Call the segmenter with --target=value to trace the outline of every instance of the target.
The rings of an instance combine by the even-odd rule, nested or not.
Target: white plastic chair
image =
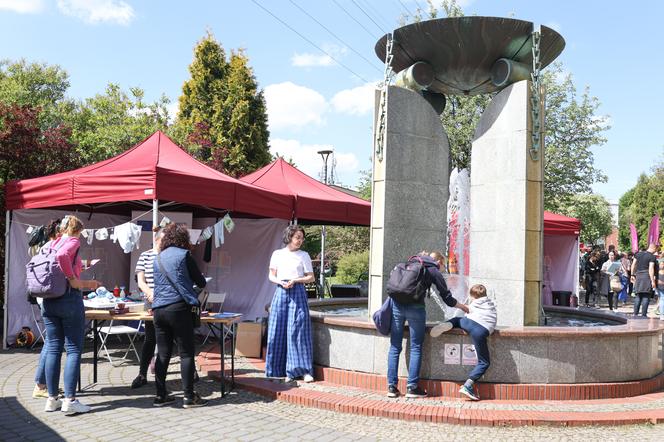
[[[114,325],[114,320],[111,320],[108,326],[103,326],[99,328],[98,332],[101,337],[101,341],[98,354],[104,351],[110,363],[115,366],[109,350],[107,346],[107,341],[110,336],[117,336],[126,335],[129,340],[129,345],[125,353],[121,359],[126,361],[128,354],[132,351],[135,353],[137,360],[141,360],[135,345],[135,340],[139,335],[143,333],[142,329],[143,321],[139,321],[136,327],[124,324],[122,325]]]
[[[227,294],[225,292],[221,293],[215,293],[211,292],[207,294],[206,303],[202,306],[212,314],[221,313],[223,310],[223,305]],[[201,346],[205,344],[210,336],[211,335],[218,339],[222,336],[223,330],[223,324],[218,327],[215,324],[207,323],[208,328],[208,332]],[[211,306],[217,307],[217,311],[213,312]],[[219,335],[216,335],[218,331]]]

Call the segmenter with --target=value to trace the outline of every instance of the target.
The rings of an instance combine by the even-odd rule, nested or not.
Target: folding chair
[[[126,335],[129,340],[129,345],[125,353],[121,359],[126,360],[129,353],[132,350],[140,362],[140,358],[135,345],[135,340],[138,335],[142,333],[143,321],[138,321],[136,328],[129,325],[113,325],[114,320],[111,320],[108,326],[104,326],[100,327],[98,332],[101,337],[101,341],[98,354],[104,351],[110,363],[115,366],[109,350],[107,346],[107,343],[109,336],[117,336]]]
[[[35,334],[36,338],[31,347],[33,349],[40,339],[45,345],[44,334],[45,336],[45,325],[41,316],[41,308],[39,304],[35,301],[36,302],[30,302],[33,319],[34,324],[37,331]],[[36,314],[38,310],[39,314]]]
[[[207,294],[206,301],[204,305],[206,309],[212,313],[210,306],[218,304],[218,311],[213,313],[221,313],[223,310],[223,304],[226,297],[226,293],[213,293],[211,292]],[[208,332],[201,346],[205,344],[210,336],[211,334],[214,338],[219,339],[223,332],[223,325],[220,324],[218,328],[215,324],[207,323],[208,328]],[[216,333],[219,332],[219,335]]]

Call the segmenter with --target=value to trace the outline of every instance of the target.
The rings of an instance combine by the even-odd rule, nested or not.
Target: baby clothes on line
[[[228,213],[223,217],[223,222],[226,229],[230,234],[234,230],[235,224]]]
[[[90,245],[92,244],[94,236],[94,229],[84,229],[81,234],[87,241],[87,244]]]
[[[115,227],[114,230],[114,243],[118,241],[125,254],[126,253],[130,253],[135,247],[137,248],[142,231],[141,226],[134,223],[128,222]]]
[[[100,228],[102,229],[98,229],[95,233],[95,238],[99,241],[105,240],[107,239],[109,235],[108,230],[107,228]]]
[[[213,236],[214,230],[212,226],[207,226],[201,233],[198,239],[198,243],[200,243],[207,240]]]
[[[224,223],[223,218],[221,221],[217,222],[214,226],[215,244],[215,248],[217,248],[224,244]]]

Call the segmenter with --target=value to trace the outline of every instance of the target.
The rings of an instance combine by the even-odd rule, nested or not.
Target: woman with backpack
[[[100,284],[94,280],[81,280],[82,263],[79,254],[80,242],[79,238],[84,226],[77,217],[70,215],[63,218],[60,228],[61,236],[50,243],[51,247],[57,249],[56,259],[68,282],[66,292],[60,297],[43,299],[43,316],[47,337],[46,343],[47,351],[45,365],[46,382],[49,396],[45,406],[45,412],[61,410],[67,413],[87,413],[91,408],[76,399],[76,385],[79,378],[81,357],[83,346],[85,323],[85,314],[81,289],[95,290]],[[62,352],[65,347],[67,352],[64,374],[64,385],[65,397],[62,401],[58,397],[58,390]]]
[[[418,386],[421,363],[421,352],[425,334],[426,324],[426,314],[424,297],[416,299],[409,293],[401,292],[401,296],[395,296],[399,289],[395,285],[394,290],[395,295],[390,295],[392,299],[392,318],[390,330],[390,348],[388,354],[388,397],[395,398],[401,394],[398,388],[398,372],[399,358],[402,348],[405,322],[408,321],[410,344],[410,359],[409,364],[406,397],[413,398],[427,397],[427,392]],[[405,266],[416,265],[424,268],[422,288],[428,290],[431,285],[435,286],[441,299],[449,306],[459,308],[468,314],[469,310],[467,306],[458,302],[452,295],[447,286],[443,275],[440,270],[445,264],[444,256],[439,252],[434,252],[429,256],[426,251],[421,254],[410,258]],[[388,294],[391,290],[392,273],[388,285]],[[418,276],[418,287],[420,282]]]

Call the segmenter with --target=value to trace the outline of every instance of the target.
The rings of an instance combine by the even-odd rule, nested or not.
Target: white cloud
[[[270,85],[265,88],[265,96],[267,108],[269,124],[271,130],[286,128],[300,128],[311,124],[320,125],[323,123],[323,115],[326,111],[328,107],[328,103],[322,95],[315,90],[289,82],[284,82]]]
[[[295,53],[291,58],[291,65],[297,67],[326,67],[336,65],[335,58],[337,60],[346,54],[348,48],[339,46],[332,44],[323,44],[322,49],[326,52],[322,54],[312,53],[301,53],[303,54]]]
[[[89,24],[108,23],[112,23],[128,26],[135,16],[134,10],[131,5],[121,0],[57,0],[58,9],[64,14],[78,18]]]
[[[0,10],[7,10],[23,14],[40,13],[44,8],[44,4],[43,0],[0,0]]]
[[[284,159],[293,161],[298,169],[308,175],[316,179],[320,179],[321,174],[323,167],[323,161],[321,156],[317,152],[321,150],[334,150],[333,146],[326,144],[302,144],[300,141],[292,139],[277,139],[270,139],[270,152],[274,155],[278,155],[284,157]],[[336,159],[336,174],[348,173],[357,171],[360,163],[354,153],[340,153],[335,151],[333,155],[328,162],[328,174],[332,163],[332,158]]]
[[[374,108],[374,104],[376,83],[369,83],[362,86],[350,89],[343,90],[335,94],[331,101],[332,105],[337,112],[358,116],[370,114]]]
[[[334,60],[328,55],[323,54],[319,55],[308,53],[299,54],[297,53],[292,56],[291,61],[292,66],[299,67],[320,67],[331,66],[335,64]]]

